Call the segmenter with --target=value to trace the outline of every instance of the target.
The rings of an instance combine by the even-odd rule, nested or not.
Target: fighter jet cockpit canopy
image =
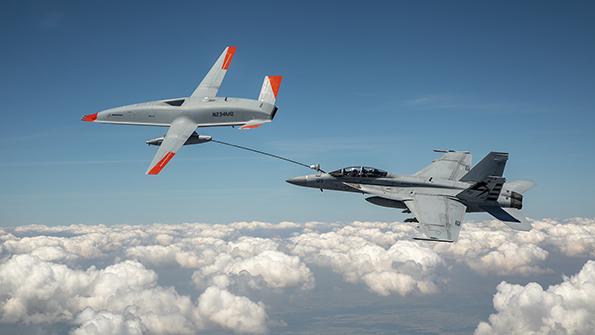
[[[386,171],[371,167],[359,166],[351,166],[353,167],[348,167],[330,172],[329,175],[336,177],[357,177],[378,178],[385,177],[389,174]]]

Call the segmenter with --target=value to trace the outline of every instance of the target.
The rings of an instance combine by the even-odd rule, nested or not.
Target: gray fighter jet
[[[236,48],[230,45],[223,52],[190,97],[179,98],[147,102],[108,109],[97,113],[86,115],[82,118],[83,121],[99,123],[170,127],[165,136],[147,141],[147,144],[160,146],[146,173],[152,175],[157,175],[183,145],[203,143],[211,140],[210,136],[198,135],[196,131],[197,127],[230,126],[237,126],[241,129],[253,129],[273,120],[278,108],[275,103],[279,88],[282,80],[282,76],[265,76],[258,100],[223,97],[217,97],[217,93],[233,58]]]
[[[414,239],[444,242],[452,242],[457,241],[465,212],[487,212],[513,229],[524,231],[529,231],[532,227],[520,210],[523,204],[523,194],[535,184],[530,181],[515,181],[507,182],[503,174],[508,157],[507,153],[491,152],[470,170],[471,156],[469,152],[434,150],[445,154],[412,176],[397,176],[376,168],[361,166],[348,167],[328,173],[320,173],[297,177],[287,180],[291,184],[313,188],[363,193],[368,196],[366,200],[371,203],[380,206],[403,209],[403,213],[411,213],[414,217],[404,221],[417,223],[426,238],[418,237]]]

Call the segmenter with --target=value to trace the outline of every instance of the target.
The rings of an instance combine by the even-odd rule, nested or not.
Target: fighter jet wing
[[[215,97],[228,69],[236,50],[236,46],[227,46],[204,78],[192,94],[191,97],[206,98]]]
[[[438,159],[433,161],[432,163],[414,174],[416,176],[431,177],[439,179],[458,180],[469,172],[471,163],[471,154],[467,152],[461,152],[449,151]]]
[[[420,228],[427,238],[414,238],[420,240],[424,240],[446,242],[453,242],[457,240],[461,228],[463,217],[466,211],[466,206],[455,200],[445,196],[425,195],[415,195],[412,200],[405,201],[405,204],[415,217],[419,223]]]
[[[170,127],[146,173],[149,175],[156,175],[160,173],[163,168],[173,157],[197,128],[197,124],[187,119],[183,118],[184,119],[178,119],[173,122]]]

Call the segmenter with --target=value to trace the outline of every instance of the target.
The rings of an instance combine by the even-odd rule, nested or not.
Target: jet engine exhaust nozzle
[[[522,209],[522,206],[523,198],[522,194],[512,191],[511,194],[511,207],[513,208],[520,209],[518,210]]]

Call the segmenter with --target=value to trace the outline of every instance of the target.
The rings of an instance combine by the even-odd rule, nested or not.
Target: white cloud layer
[[[564,278],[562,283],[544,289],[540,284],[532,282],[524,286],[511,284],[504,282],[499,284],[493,302],[496,313],[491,315],[488,322],[481,322],[475,331],[475,335],[494,334],[592,334],[595,328],[595,261],[588,261],[577,274],[569,278]]]
[[[157,285],[157,276],[155,272],[147,269],[138,262],[127,260],[99,270],[92,267],[84,271],[72,269],[64,265],[48,262],[31,255],[16,255],[0,265],[0,289],[2,321],[10,323],[40,324],[58,322],[70,322],[81,324],[73,333],[78,334],[139,334],[145,330],[152,334],[194,334],[197,329],[204,329],[206,323],[212,323],[227,329],[243,332],[262,332],[265,328],[266,314],[263,306],[215,287],[208,288],[198,299],[197,303],[193,303],[189,297],[180,295],[172,288],[164,288]]]
[[[313,263],[319,266],[329,267],[334,271],[341,274],[348,282],[364,282],[369,289],[381,295],[389,295],[394,292],[403,295],[413,292],[430,293],[437,290],[434,275],[436,271],[443,263],[442,258],[430,248],[420,246],[415,242],[397,239],[404,236],[400,231],[408,227],[395,224],[373,224],[356,222],[352,225],[329,232],[324,233],[312,232],[304,233],[290,239],[289,250],[309,263]]]
[[[419,234],[412,225],[398,222],[355,222],[346,225],[311,222],[303,224],[291,223],[238,222],[230,224],[204,224],[91,226],[79,225],[53,227],[36,225],[0,229],[0,321],[4,323],[38,325],[60,323],[71,324],[73,334],[113,333],[118,334],[185,334],[207,329],[220,329],[241,333],[264,333],[271,322],[264,304],[250,297],[250,293],[242,288],[280,292],[285,289],[308,290],[315,286],[313,267],[328,268],[350,283],[363,285],[370,291],[380,296],[434,293],[447,285],[452,263],[460,263],[481,274],[500,275],[531,275],[549,271],[546,260],[554,252],[571,257],[595,257],[595,219],[576,218],[560,222],[548,219],[533,222],[532,232],[515,232],[497,221],[466,223],[457,243],[449,244],[414,241],[410,238]],[[184,269],[195,294],[182,295],[175,288],[158,285],[161,272],[173,268]],[[478,331],[486,327],[498,327],[499,323],[490,319],[490,323],[482,324]],[[505,284],[501,284],[497,296],[503,294]]]
[[[480,273],[487,274],[509,275],[510,274],[525,275],[545,272],[549,270],[543,267],[544,262],[552,251],[557,251],[566,256],[580,256],[595,257],[595,219],[575,218],[560,222],[549,219],[532,221],[533,229],[528,232],[518,232],[505,227],[501,222],[494,220],[478,223],[466,223],[463,228],[458,242],[451,244],[435,244],[434,249],[444,256],[466,264],[472,269]]]

